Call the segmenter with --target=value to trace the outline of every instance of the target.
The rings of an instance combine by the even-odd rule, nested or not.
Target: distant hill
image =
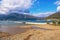
[[[60,19],[60,12],[57,12],[51,15],[46,18],[47,19],[53,18]]]
[[[41,20],[45,18],[36,17],[31,15],[30,15],[17,13],[10,13],[6,15],[4,14],[0,14],[0,20],[11,20],[15,21],[24,20]]]

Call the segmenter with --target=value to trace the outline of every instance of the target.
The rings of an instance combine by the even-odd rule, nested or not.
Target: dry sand
[[[4,37],[0,39],[3,40],[60,40],[60,26],[55,26],[46,24],[44,25],[28,25],[21,27],[16,27],[19,28],[32,28],[34,26],[41,28],[43,29],[30,29],[22,33],[19,33],[8,37]],[[51,30],[48,30],[49,29]]]
[[[28,28],[37,27],[44,28],[51,29],[60,30],[60,26],[51,25],[47,24],[42,24],[38,25],[40,24],[35,25],[33,24],[34,25],[29,25],[19,26],[16,28]]]
[[[0,38],[10,36],[10,34],[4,32],[0,32]]]

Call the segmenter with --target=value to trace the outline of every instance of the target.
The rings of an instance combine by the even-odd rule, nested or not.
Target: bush
[[[48,24],[49,24],[48,20],[47,23]]]
[[[60,19],[58,22],[58,25],[60,25]]]
[[[56,21],[52,21],[53,25],[56,25]]]

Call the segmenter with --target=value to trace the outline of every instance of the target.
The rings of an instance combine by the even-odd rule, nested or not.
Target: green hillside
[[[52,19],[50,18],[54,19],[52,18],[60,19],[60,12],[57,12],[47,17],[46,19]]]

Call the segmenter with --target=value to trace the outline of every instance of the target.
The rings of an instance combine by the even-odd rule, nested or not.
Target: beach
[[[0,0],[0,40],[60,40],[60,0]]]
[[[11,35],[7,37],[7,36],[1,38],[1,40],[60,40],[60,26],[56,26],[47,24],[39,24],[35,25],[37,24],[31,24],[33,25],[28,25],[18,26],[13,29],[12,27],[9,31],[7,28],[8,31],[2,31],[8,33],[10,34]],[[7,29],[5,29],[5,30],[6,30]]]

